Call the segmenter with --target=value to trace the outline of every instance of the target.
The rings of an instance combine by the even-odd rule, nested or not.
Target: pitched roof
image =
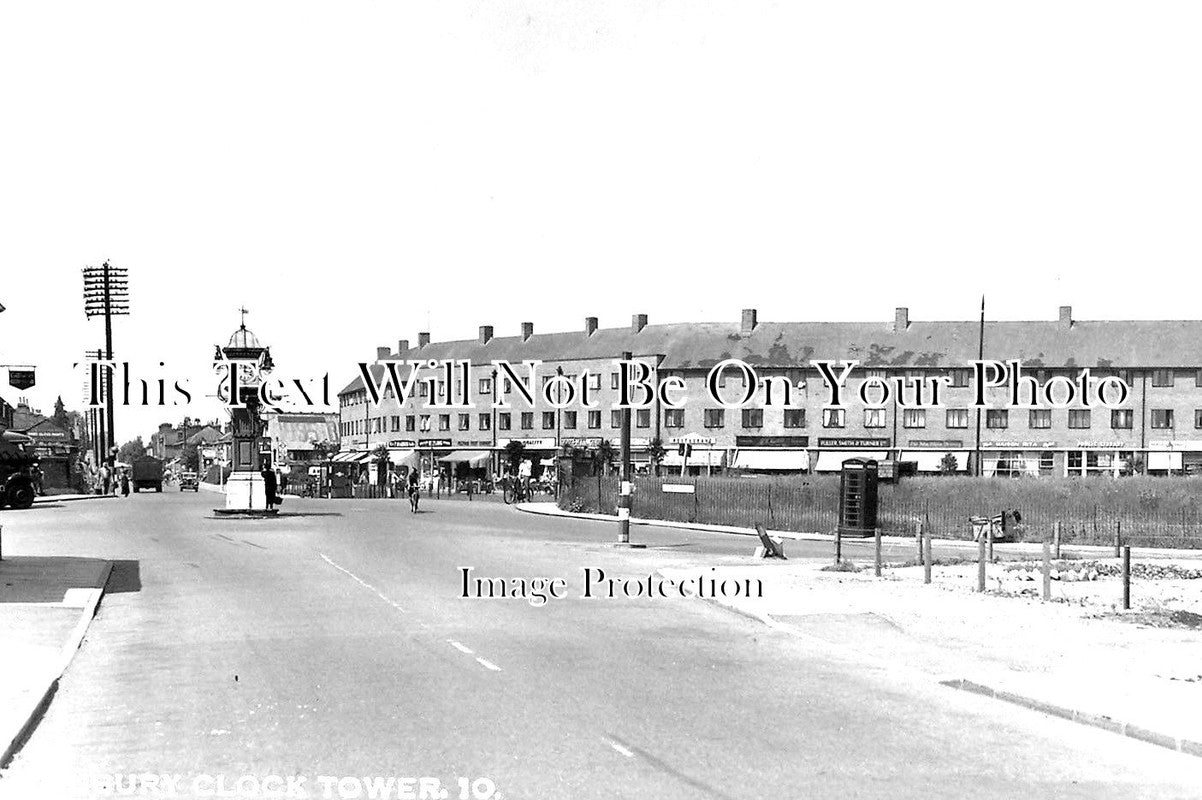
[[[526,359],[553,361],[618,358],[626,350],[637,356],[663,355],[662,370],[707,369],[727,358],[737,358],[755,366],[806,367],[812,359],[857,360],[866,368],[958,368],[977,358],[979,321],[915,321],[896,331],[893,322],[759,322],[750,334],[742,334],[739,323],[682,323],[647,326],[637,332],[629,327],[596,330],[591,336],[581,331],[535,335],[524,341],[520,336],[493,338],[485,344],[472,340],[433,343],[391,355],[401,359],[467,359],[475,366],[500,359],[516,363]],[[1202,367],[1202,320],[1106,321],[1074,321],[1070,323],[1057,321],[986,321],[984,337],[985,359],[1020,359],[1026,367],[1109,368]],[[358,375],[339,394],[363,388]],[[372,376],[383,376],[383,366],[372,365]]]

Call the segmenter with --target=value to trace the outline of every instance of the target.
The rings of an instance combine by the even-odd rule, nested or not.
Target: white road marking
[[[490,661],[481,657],[477,657],[476,661],[486,668],[493,671],[501,671],[500,667]]]
[[[626,757],[630,758],[634,758],[634,753],[623,745],[615,741],[603,738],[604,741],[613,749]]]
[[[405,609],[370,584],[366,582],[348,570],[339,565],[330,559],[324,554],[319,553],[322,559],[332,566],[348,576],[364,587],[375,593],[382,600],[397,610],[404,613]]]
[[[456,641],[452,640],[447,640],[452,646],[461,652],[467,654],[473,654],[473,651],[460,643]]]

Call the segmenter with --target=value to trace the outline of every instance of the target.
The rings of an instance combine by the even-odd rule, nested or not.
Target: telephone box
[[[839,535],[846,537],[872,537],[877,526],[878,508],[878,465],[876,461],[854,458],[843,462],[840,481],[839,508]]]

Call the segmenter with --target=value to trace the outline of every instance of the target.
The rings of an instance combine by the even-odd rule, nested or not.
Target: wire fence
[[[1040,541],[1051,537],[1054,524],[1060,523],[1062,544],[1113,545],[1117,536],[1123,545],[1191,549],[1202,549],[1202,507],[1191,502],[1159,503],[1146,508],[1134,503],[1067,500],[1036,491],[1018,500],[1008,491],[991,497],[989,492],[940,492],[936,498],[922,496],[922,486],[881,484],[879,494],[878,524],[885,535],[913,535],[919,520],[937,538],[971,540],[970,516],[991,516],[1013,508],[1019,510],[1023,520],[1008,531],[1020,541]],[[631,515],[639,518],[750,527],[760,522],[770,529],[797,532],[832,533],[838,524],[838,484],[835,480],[812,483],[782,480],[754,480],[724,477],[670,478],[636,477]],[[578,477],[566,482],[558,504],[562,509],[581,512],[616,514],[619,482],[615,476]]]

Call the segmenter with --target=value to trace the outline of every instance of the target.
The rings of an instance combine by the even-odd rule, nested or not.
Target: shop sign
[[[449,439],[421,439],[418,445],[423,448],[448,448],[452,447],[452,441]]]
[[[820,437],[817,441],[817,447],[844,448],[889,448],[891,441],[887,438],[829,437]]]
[[[21,390],[32,388],[35,384],[35,371],[32,369],[9,369],[9,382],[11,387]]]
[[[416,446],[416,441],[411,439],[396,439],[389,441],[388,446],[391,448],[412,448]]]
[[[962,440],[929,440],[913,439],[908,441],[908,446],[916,448],[955,449],[962,449],[964,445]]]
[[[982,442],[982,447],[1016,449],[1050,449],[1058,447],[1057,441],[1029,441],[1007,440],[1001,440],[997,441]]]
[[[714,438],[695,434],[687,434],[669,438],[669,444],[703,444],[712,445],[717,441]]]

